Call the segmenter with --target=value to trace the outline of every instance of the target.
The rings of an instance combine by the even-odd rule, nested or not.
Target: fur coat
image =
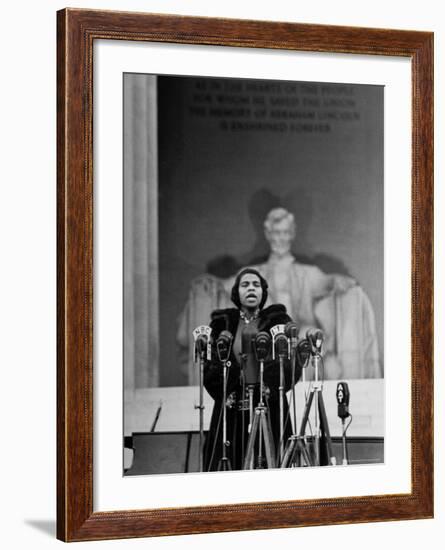
[[[217,357],[215,342],[222,331],[227,330],[235,337],[240,319],[240,312],[235,307],[221,310],[217,310],[212,313],[211,328],[212,351],[211,360],[206,362],[204,369],[204,386],[215,402],[205,446],[205,457],[204,462],[206,471],[216,471],[222,455],[222,416],[223,368]],[[241,366],[232,349],[230,359],[231,365],[228,369],[227,394],[230,404],[227,408],[227,438],[229,442],[227,453],[233,470],[239,470],[243,468],[243,459],[247,450],[249,411],[240,410],[236,405],[243,397],[243,388]],[[280,372],[278,359],[273,360],[271,356],[266,359],[264,366],[264,383],[267,388],[266,404],[268,408],[268,415],[275,448],[275,455],[278,450],[280,441],[279,410],[279,394]],[[291,320],[283,305],[277,304],[268,307],[260,311],[258,319],[258,331],[268,331],[277,324],[285,324]],[[285,395],[284,402],[284,416],[285,421],[284,445],[291,434],[291,421],[288,417],[288,403]],[[286,359],[284,364],[285,392],[291,388],[292,373],[290,361]],[[297,364],[295,368],[295,382],[299,379],[301,372],[301,365]],[[260,390],[256,390],[254,397],[254,407],[258,404]]]

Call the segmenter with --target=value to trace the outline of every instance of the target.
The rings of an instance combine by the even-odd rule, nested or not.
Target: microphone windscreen
[[[197,338],[196,343],[196,349],[199,354],[205,352],[205,351],[207,347],[208,339],[206,335],[202,334]]]
[[[347,382],[339,382],[337,386],[336,394],[338,406],[338,416],[343,420],[350,416],[349,411],[349,406],[350,394]]]
[[[292,321],[289,321],[285,326],[285,335],[290,339],[294,339],[298,338],[299,329],[296,323]]]
[[[216,348],[218,357],[221,362],[228,361],[231,351],[231,347],[233,338],[232,334],[228,331],[222,331],[217,339],[216,344]]]
[[[256,335],[254,343],[255,349],[255,354],[258,361],[265,360],[269,354],[270,349],[271,345],[271,337],[266,331],[261,331]]]
[[[337,398],[337,402],[340,404],[349,405],[350,395],[348,384],[345,382],[339,382],[337,386],[336,396]]]
[[[298,339],[298,334],[299,332],[297,323],[292,322],[294,321],[289,321],[284,328],[284,333],[288,338],[294,342]]]
[[[288,354],[288,341],[287,337],[283,334],[280,334],[276,336],[275,341],[275,349],[276,355],[281,356],[287,356]]]
[[[314,329],[309,329],[306,334],[306,338],[310,341],[313,346],[316,347],[320,348],[322,344],[324,339],[324,335],[322,331],[319,329],[312,328]]]

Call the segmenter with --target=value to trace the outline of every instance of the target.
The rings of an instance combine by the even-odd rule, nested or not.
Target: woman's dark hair
[[[259,305],[259,309],[262,309],[267,299],[268,295],[268,283],[261,275],[258,271],[252,268],[245,268],[239,272],[235,280],[231,293],[231,298],[232,302],[236,305],[238,309],[241,309],[241,304],[239,294],[239,285],[242,277],[246,274],[254,274],[259,278],[262,290],[262,297],[261,301]]]

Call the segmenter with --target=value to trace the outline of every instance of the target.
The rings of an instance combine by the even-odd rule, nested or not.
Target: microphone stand
[[[260,407],[264,407],[263,395],[263,386],[264,364],[264,360],[260,360],[260,400],[259,405]],[[260,426],[260,435],[258,445],[258,464],[261,469],[263,463],[262,448],[262,441],[261,432],[264,431]]]
[[[296,466],[313,466],[314,462],[309,451],[307,439],[305,433],[305,428],[309,418],[310,407],[312,403],[313,393],[310,394],[309,401],[305,389],[305,408],[303,414],[302,422],[299,433],[298,432],[294,408],[294,431],[292,436],[288,439],[280,468],[286,468]],[[296,344],[291,339],[291,362],[292,360],[293,390],[292,396],[295,406],[295,379],[295,363],[299,346],[298,341]],[[310,344],[306,339],[300,342],[306,347]],[[303,381],[305,381],[305,367],[302,371]]]
[[[269,422],[267,416],[267,408],[264,403],[263,398],[264,359],[260,359],[260,394],[258,406],[255,408],[255,412],[251,430],[249,436],[246,455],[244,461],[244,465],[243,469],[247,470],[253,468],[254,452],[256,439],[258,436],[258,468],[264,468],[263,447],[263,438],[264,440],[264,449],[268,468],[275,468],[275,454],[273,438]]]
[[[315,371],[314,380],[314,387],[316,391],[314,393],[314,411],[315,419],[314,423],[315,437],[315,456],[316,464],[320,466],[320,449],[321,431],[319,419],[319,407],[321,402],[320,398],[320,394],[321,386],[319,383],[319,364],[320,356],[318,352],[313,355],[313,362]]]
[[[204,356],[205,352],[204,350],[199,353],[199,405],[195,405],[195,409],[199,409],[199,450],[200,448],[199,457],[199,471],[203,473],[203,466],[204,444],[204,408],[205,410],[204,401],[203,385],[204,375]]]
[[[203,391],[204,389],[203,385],[204,375],[204,358],[202,353],[200,359],[199,379],[200,389],[199,412],[199,428],[200,432],[199,436],[200,450],[200,472],[204,471],[203,470],[204,440],[204,395]]]
[[[280,378],[279,391],[279,409],[280,431],[279,456],[280,464],[283,458],[284,446],[284,440],[283,442],[284,434],[284,357],[280,352],[279,359]]]
[[[253,425],[254,413],[253,398],[254,400],[254,390],[255,386],[251,384],[249,384],[247,389],[248,393],[249,407],[249,420],[248,433],[250,434]],[[250,469],[253,469],[254,463],[254,459],[253,454],[252,454],[250,466]],[[242,458],[244,459],[244,455]]]
[[[346,382],[338,382],[336,394],[338,405],[338,415],[341,420],[342,424],[342,464],[347,465],[349,461],[347,443],[346,436],[346,432],[349,426],[352,421],[352,416],[349,412],[349,399],[350,395],[348,385]],[[345,427],[345,422],[346,418],[350,418],[349,424]]]
[[[342,465],[348,465],[349,461],[347,446],[346,441],[345,420],[345,418],[342,418],[342,444],[343,454]]]
[[[199,471],[203,472],[204,446],[204,386],[203,388],[204,380],[204,366],[206,354],[206,350],[208,349],[208,344],[211,331],[210,326],[202,325],[197,327],[193,332],[193,336],[195,344],[195,362],[199,361],[199,405],[194,407],[199,410]]]
[[[285,358],[289,359],[289,342],[287,337],[281,332],[277,337],[273,344],[278,353],[279,363],[279,433],[280,437],[279,441],[278,458],[277,462],[280,464],[282,462],[284,454],[284,402],[285,396],[284,392],[285,388],[284,371],[284,360]],[[284,349],[283,340],[285,340],[286,349]]]
[[[299,434],[300,438],[304,438],[307,424],[312,403],[314,402],[315,425],[314,428],[315,434],[314,438],[315,452],[315,465],[320,467],[321,451],[320,445],[321,441],[321,432],[324,431],[326,442],[326,449],[329,461],[331,465],[336,465],[336,458],[333,452],[332,444],[327,417],[322,394],[322,385],[319,379],[319,363],[321,359],[320,351],[316,349],[312,351],[312,360],[315,371],[314,381],[306,402],[303,418]]]
[[[295,384],[296,384],[295,378],[296,358],[296,346],[291,342],[291,352],[290,356],[291,366],[291,376],[292,392],[293,414],[293,434],[296,434],[297,430],[296,402]]]
[[[226,402],[227,396],[227,373],[228,369],[231,365],[231,361],[227,360],[223,362],[223,399],[222,403],[223,411],[223,424],[222,447],[222,456],[219,462],[218,467],[218,471],[228,471],[232,469],[231,465],[230,460],[227,456],[227,449],[230,443],[227,439],[227,406]]]
[[[303,458],[305,466],[312,466],[313,464],[306,445],[305,437],[297,434],[296,404],[295,383],[296,348],[296,344],[291,339],[291,351],[292,381],[293,418],[293,432],[286,444],[283,456],[281,459],[280,468],[285,468],[302,465],[301,458]]]

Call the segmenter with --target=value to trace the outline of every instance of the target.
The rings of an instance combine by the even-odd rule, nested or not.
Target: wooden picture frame
[[[58,252],[58,412],[57,537],[65,541],[74,541],[293,527],[302,526],[424,518],[433,517],[433,197],[433,33],[424,32],[328,26],[69,9],[58,12],[57,94]],[[330,52],[404,57],[411,59],[412,77],[412,295],[411,354],[412,360],[411,493],[398,494],[144,510],[93,511],[93,205],[93,42],[98,39],[244,47],[316,52]]]

